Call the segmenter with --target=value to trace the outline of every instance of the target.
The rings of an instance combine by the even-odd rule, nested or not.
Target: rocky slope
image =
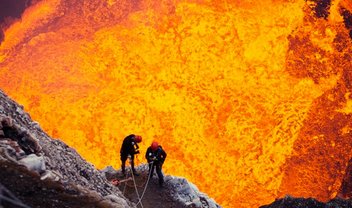
[[[88,163],[74,150],[61,141],[50,138],[40,127],[38,123],[32,120],[29,114],[25,112],[23,108],[0,91],[0,203],[0,207],[71,207],[145,207],[204,207],[215,208],[220,207],[216,202],[198,190],[195,186],[184,179],[171,176],[165,176],[165,187],[160,189],[157,184],[155,176],[150,180],[141,201],[139,201],[133,184],[130,180],[117,186],[113,185],[109,180],[114,178],[122,180],[119,173],[110,167],[102,171],[97,170],[93,165]],[[142,174],[136,178],[136,187],[141,197],[145,186],[148,173],[146,166],[142,165],[137,168]]]
[[[335,198],[325,203],[317,200],[313,198],[295,198],[288,195],[286,197],[276,200],[272,203],[268,205],[261,206],[260,208],[352,208],[352,201],[351,196],[352,198],[352,159],[350,159],[348,165],[346,169],[345,174],[338,192]]]
[[[352,206],[352,201],[343,199],[337,198],[325,203],[321,202],[318,201],[312,198],[295,198],[288,196],[284,198],[275,200],[276,201],[269,205],[262,206],[259,208],[351,208]]]
[[[25,112],[22,107],[10,99],[0,91],[0,161],[1,167],[0,174],[2,189],[13,195],[25,204],[31,207],[131,207],[132,205],[121,193],[118,189],[109,183],[104,176],[92,165],[88,163],[74,150],[59,140],[52,139],[42,130],[37,122],[32,121],[29,115]],[[12,206],[6,198],[0,201],[5,204],[7,208]],[[3,197],[12,198],[9,194],[4,194]]]
[[[127,181],[118,185],[118,187],[124,195],[126,197],[131,201],[138,205],[142,204],[143,207],[154,207],[177,208],[205,207],[214,208],[219,208],[220,206],[212,199],[205,194],[200,192],[195,185],[183,178],[166,175],[164,179],[165,180],[165,184],[161,189],[158,184],[158,178],[155,172],[152,177],[148,181],[149,169],[146,163],[136,168],[139,173],[139,176],[133,176],[129,170],[127,176],[123,176],[120,170],[116,172],[112,167],[108,167],[103,170],[102,171],[108,179],[117,179],[121,181],[126,180]],[[142,200],[139,200],[136,190],[137,188],[140,199]],[[136,186],[131,178],[135,179]]]

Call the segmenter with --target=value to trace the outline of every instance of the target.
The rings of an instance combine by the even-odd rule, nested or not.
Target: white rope
[[[19,207],[26,208],[30,208],[30,207],[24,204],[19,201],[14,200],[3,195],[0,195],[0,201],[1,199],[11,203],[14,205],[18,206]]]
[[[134,185],[137,196],[139,201],[141,200],[139,194],[137,186],[135,180],[133,170],[131,165],[131,172]],[[142,208],[143,208],[143,204],[141,203],[140,203]],[[131,164],[131,161],[130,162]],[[137,208],[137,205],[136,206]]]
[[[123,190],[123,196],[125,193],[126,188],[127,184],[127,181],[125,181],[125,182]],[[125,173],[125,177],[126,175],[125,180],[128,180],[127,179],[128,175]]]
[[[1,183],[0,185],[0,202],[1,203],[1,200],[4,200],[9,202],[13,204],[18,206],[19,207],[26,208],[30,208],[30,207],[24,204],[9,190],[4,186]],[[4,192],[6,192],[9,197],[4,196],[3,193]],[[0,203],[0,206],[1,207],[2,207],[1,204]]]
[[[153,161],[149,164],[151,164],[151,166],[149,170],[148,177],[146,184],[142,193],[141,197],[136,205],[137,207],[140,202],[141,206],[142,204],[141,200],[143,199],[145,192],[149,183],[150,177],[151,179],[151,174],[152,174],[151,172],[153,168],[152,169],[153,163],[155,161]]]

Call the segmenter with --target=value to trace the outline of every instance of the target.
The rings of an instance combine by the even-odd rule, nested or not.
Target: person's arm
[[[146,160],[149,162],[149,155],[148,157],[149,152],[149,148],[148,148],[145,155]]]
[[[149,147],[146,152],[146,155],[145,156],[148,162],[148,163],[152,161],[153,159],[153,154],[150,147]]]
[[[138,144],[135,142],[134,143],[134,152],[135,154],[139,154],[140,153]]]
[[[161,150],[161,161],[163,164],[167,156],[166,152],[162,149]]]

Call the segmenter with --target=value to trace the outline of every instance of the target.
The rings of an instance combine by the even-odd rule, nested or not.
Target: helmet
[[[158,142],[154,142],[156,141],[152,142],[151,147],[152,151],[156,151],[158,148],[159,147]]]
[[[135,141],[138,143],[140,143],[142,141],[142,137],[140,135],[136,135],[135,137]]]

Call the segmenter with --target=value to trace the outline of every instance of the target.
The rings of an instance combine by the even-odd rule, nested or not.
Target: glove
[[[120,181],[116,179],[114,179],[110,182],[115,186],[118,186],[120,183]]]

